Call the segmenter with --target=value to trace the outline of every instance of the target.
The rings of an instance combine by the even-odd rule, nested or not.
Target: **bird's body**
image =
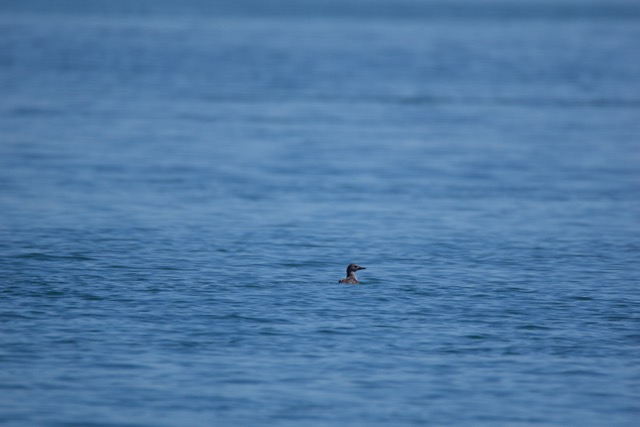
[[[344,279],[339,280],[339,283],[354,284],[358,284],[360,283],[356,277],[354,276],[356,275],[352,275],[352,277],[342,278]]]
[[[352,284],[358,284],[360,283],[357,278],[355,274],[356,271],[366,269],[365,267],[362,267],[355,264],[350,264],[347,268],[347,277],[343,279],[339,280],[339,283]]]

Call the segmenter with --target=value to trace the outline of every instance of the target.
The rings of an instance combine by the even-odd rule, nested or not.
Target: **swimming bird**
[[[339,283],[355,284],[359,284],[360,283],[357,278],[355,274],[355,271],[367,269],[364,267],[362,267],[355,264],[351,264],[347,266],[347,277],[343,279],[339,280]]]

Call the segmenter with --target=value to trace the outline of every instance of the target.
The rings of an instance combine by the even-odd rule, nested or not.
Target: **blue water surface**
[[[0,425],[53,427],[280,426],[635,426],[640,418],[640,59],[640,5],[633,1],[492,2],[347,1],[343,2],[61,1],[0,2]],[[358,285],[338,285],[351,261],[365,266]]]

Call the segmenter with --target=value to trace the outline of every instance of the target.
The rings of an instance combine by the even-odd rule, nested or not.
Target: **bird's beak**
[[[363,270],[367,268],[359,266],[358,269],[359,270]]]

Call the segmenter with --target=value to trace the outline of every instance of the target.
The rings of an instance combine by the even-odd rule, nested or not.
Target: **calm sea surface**
[[[405,1],[253,2],[53,2],[0,2],[0,425],[13,427],[392,426],[637,426],[640,412],[640,7],[637,2],[431,2]],[[368,267],[359,273],[361,286],[337,284],[349,262]]]

